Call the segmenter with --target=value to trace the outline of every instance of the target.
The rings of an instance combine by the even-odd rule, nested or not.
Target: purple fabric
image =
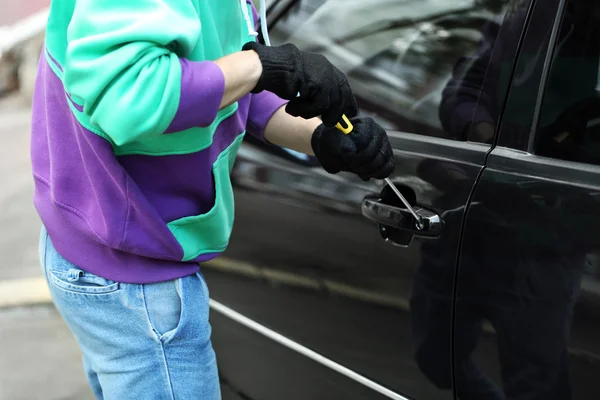
[[[287,103],[287,101],[280,98],[271,92],[264,91],[257,94],[253,94],[251,99],[247,123],[247,130],[249,134],[265,142],[264,135],[265,129],[270,119],[276,111]]]
[[[112,280],[128,283],[146,283],[175,279],[199,271],[198,262],[208,261],[220,253],[202,254],[192,262],[182,262],[183,250],[167,226],[168,222],[184,217],[206,213],[214,205],[215,193],[212,166],[220,153],[248,126],[248,132],[262,137],[266,125],[274,112],[286,102],[271,94],[247,95],[238,102],[238,111],[221,123],[209,148],[193,154],[160,157],[133,155],[116,157],[109,142],[79,125],[68,104],[73,101],[65,92],[63,84],[50,67],[49,61],[62,71],[62,67],[48,52],[49,57],[40,57],[32,113],[31,155],[35,187],[34,204],[56,248],[63,257],[85,270]],[[217,115],[224,88],[223,72],[213,63],[182,60],[182,92],[178,112],[170,126],[169,132],[197,126],[208,126]]]
[[[270,117],[267,112],[275,107],[252,105],[253,98],[249,95],[240,100],[238,112],[221,123],[215,134],[213,146],[194,154],[158,157],[136,155],[116,157],[109,143],[80,125],[70,110],[62,83],[50,68],[43,56],[39,63],[32,113],[31,157],[35,184],[34,204],[56,248],[62,256],[83,269],[112,280],[128,283],[147,283],[173,279],[195,273],[200,269],[197,263],[216,257],[218,253],[204,254],[192,262],[181,262],[183,250],[166,225],[168,221],[208,211],[214,202],[214,184],[212,176],[212,164],[218,156],[244,128],[251,108],[255,109],[254,121],[259,132]]]
[[[225,88],[225,81],[222,71],[214,62],[208,61],[196,62],[185,59],[180,59],[182,70],[182,78],[180,99],[178,111],[165,133],[171,133],[195,127],[205,127],[211,124],[217,115]],[[246,96],[252,98],[249,112],[247,116],[247,127],[248,133],[264,141],[264,131],[268,122],[274,113],[288,102],[271,93],[264,91],[258,94]],[[251,5],[255,28],[259,29],[259,14],[252,1],[246,2]]]
[[[53,64],[62,72],[63,72],[63,68],[62,67],[55,58],[51,55],[47,49],[45,49],[45,52],[50,59]],[[83,112],[83,106],[80,105],[75,102],[72,97],[70,93],[67,93],[67,94],[69,101],[73,106],[77,110],[80,112]]]
[[[170,221],[192,215],[197,215],[206,213],[213,207],[215,198],[215,190],[212,171],[212,166],[222,151],[229,146],[242,131],[247,117],[250,99],[249,95],[238,101],[239,107],[238,112],[231,117],[222,122],[214,136],[212,145],[208,148],[196,153],[163,157],[140,155],[119,156],[119,161],[163,220]]]
[[[175,116],[165,133],[171,133],[180,131],[195,127],[207,127],[213,122],[218,113],[225,89],[225,82],[222,70],[213,62],[209,61],[195,62],[180,58],[181,68],[182,68],[181,89],[179,106]]]
[[[68,98],[70,102],[75,108],[77,110],[80,112],[83,112],[83,106],[82,106],[78,104],[72,99],[71,95],[67,93]]]
[[[70,261],[93,273],[122,282],[148,282],[184,276],[198,270],[197,265],[178,262],[183,256],[183,251],[156,210],[151,205],[117,160],[109,143],[97,135],[84,129],[75,119],[69,108],[62,84],[42,56],[39,67],[32,112],[32,130],[31,153],[35,187],[34,204],[58,251]]]
[[[62,66],[61,66],[58,62],[49,52],[46,47],[45,52],[58,69],[62,72],[63,70]]]
[[[254,24],[257,31],[260,31],[260,23],[259,25],[260,16],[258,11],[253,2],[254,1],[247,0],[247,5],[248,3],[251,7]]]
[[[265,141],[264,136],[264,131],[268,122],[274,113],[280,108],[289,102],[280,98],[271,92],[264,91],[257,94],[253,94],[247,123],[247,129],[248,133],[262,141]],[[247,1],[251,6],[255,29],[260,30],[259,21],[259,14],[255,6],[252,1]]]

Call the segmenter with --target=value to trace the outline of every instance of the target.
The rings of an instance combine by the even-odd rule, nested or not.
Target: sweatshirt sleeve
[[[247,129],[248,133],[261,140],[264,141],[264,131],[270,119],[276,111],[287,103],[287,101],[282,99],[270,92],[266,91],[261,92],[256,94],[252,94],[251,102],[248,117]],[[249,2],[251,7],[256,29],[258,31],[260,31],[259,20],[259,15],[253,3]]]
[[[209,126],[217,115],[225,87],[223,73],[213,61],[193,62],[177,56],[193,49],[199,38],[201,30],[199,15],[189,0],[78,0],[69,25],[67,37],[68,44],[64,68],[64,82],[66,90],[83,106],[83,112],[89,116],[93,124],[97,126],[119,146],[149,135],[157,135],[186,129],[196,126]]]

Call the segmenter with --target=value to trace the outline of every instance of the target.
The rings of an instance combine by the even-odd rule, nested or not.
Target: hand
[[[335,128],[327,127],[323,124],[318,127],[313,134],[311,144],[316,157],[327,172],[334,174],[343,171],[355,173],[362,179],[367,181],[371,178],[383,179],[389,177],[395,169],[394,155],[386,131],[371,118],[351,118],[354,129],[351,133],[346,135]]]
[[[257,93],[264,90],[272,92],[282,98],[290,101],[286,107],[286,111],[291,115],[308,119],[320,116],[326,126],[332,127],[341,120],[343,114],[350,118],[356,116],[358,112],[357,102],[345,75],[334,66],[322,55],[300,51],[294,44],[285,44],[280,46],[270,47],[254,42],[250,42],[244,45],[243,50],[254,50],[259,56],[263,69],[261,76],[256,87],[252,92]],[[301,97],[296,97],[299,92]]]

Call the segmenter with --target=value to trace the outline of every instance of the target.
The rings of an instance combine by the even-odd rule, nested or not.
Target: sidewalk
[[[87,385],[81,364],[81,355],[77,345],[68,328],[50,302],[50,297],[39,266],[38,255],[38,242],[40,222],[32,203],[33,187],[29,157],[29,137],[30,111],[26,100],[17,95],[0,100],[0,139],[3,144],[3,155],[0,159],[0,179],[2,186],[0,193],[0,205],[3,211],[0,215],[0,400],[94,400],[93,396]],[[223,400],[241,400],[238,396],[227,387],[222,387]]]
[[[0,159],[0,178],[2,185],[0,192],[0,207],[3,211],[0,215],[0,280],[26,278],[39,275],[37,241],[39,236],[40,222],[32,203],[33,195],[33,182],[31,171],[29,153],[29,139],[30,111],[24,100],[15,95],[4,99],[0,99],[0,140],[3,145],[3,155]]]
[[[29,135],[30,113],[26,100],[16,95],[0,100],[0,139],[3,144],[3,155],[0,159],[0,178],[2,185],[0,192],[0,206],[3,211],[0,216],[0,400],[93,400],[82,369],[79,350],[70,332],[54,308],[48,303],[49,297],[39,269],[37,250],[40,222],[32,204],[33,188],[29,158]]]
[[[25,308],[21,307],[0,310],[0,381],[0,400],[94,400],[93,396],[87,385],[81,365],[81,354],[70,332],[55,309],[49,305],[43,305]]]
[[[0,400],[94,400],[93,396],[87,385],[81,364],[81,355],[77,345],[68,328],[50,302],[50,297],[39,266],[38,255],[38,242],[40,222],[32,203],[33,187],[29,156],[29,140],[30,112],[27,100],[16,94],[0,100],[0,139],[3,144],[3,155],[0,159],[0,180],[2,184],[0,192],[0,205],[3,211],[0,215]],[[230,387],[222,386],[222,400],[242,400]]]

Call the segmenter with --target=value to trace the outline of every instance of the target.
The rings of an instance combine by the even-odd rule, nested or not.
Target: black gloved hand
[[[256,87],[252,92],[257,93],[264,90],[272,92],[282,98],[290,101],[286,107],[286,111],[289,115],[302,117],[307,119],[320,116],[326,126],[332,127],[341,120],[343,114],[350,118],[357,115],[358,109],[356,100],[345,75],[334,66],[322,55],[300,51],[294,44],[287,44],[271,47],[262,45],[256,42],[249,42],[243,46],[243,50],[253,50],[258,53],[263,69],[262,74]],[[296,97],[299,92],[301,97]]]
[[[386,131],[371,118],[351,118],[354,129],[351,133],[346,135],[335,128],[327,127],[323,124],[318,127],[313,134],[311,144],[316,157],[327,172],[334,174],[343,171],[355,173],[362,179],[366,181],[371,178],[384,179],[393,173],[395,166],[393,151],[387,135]]]

